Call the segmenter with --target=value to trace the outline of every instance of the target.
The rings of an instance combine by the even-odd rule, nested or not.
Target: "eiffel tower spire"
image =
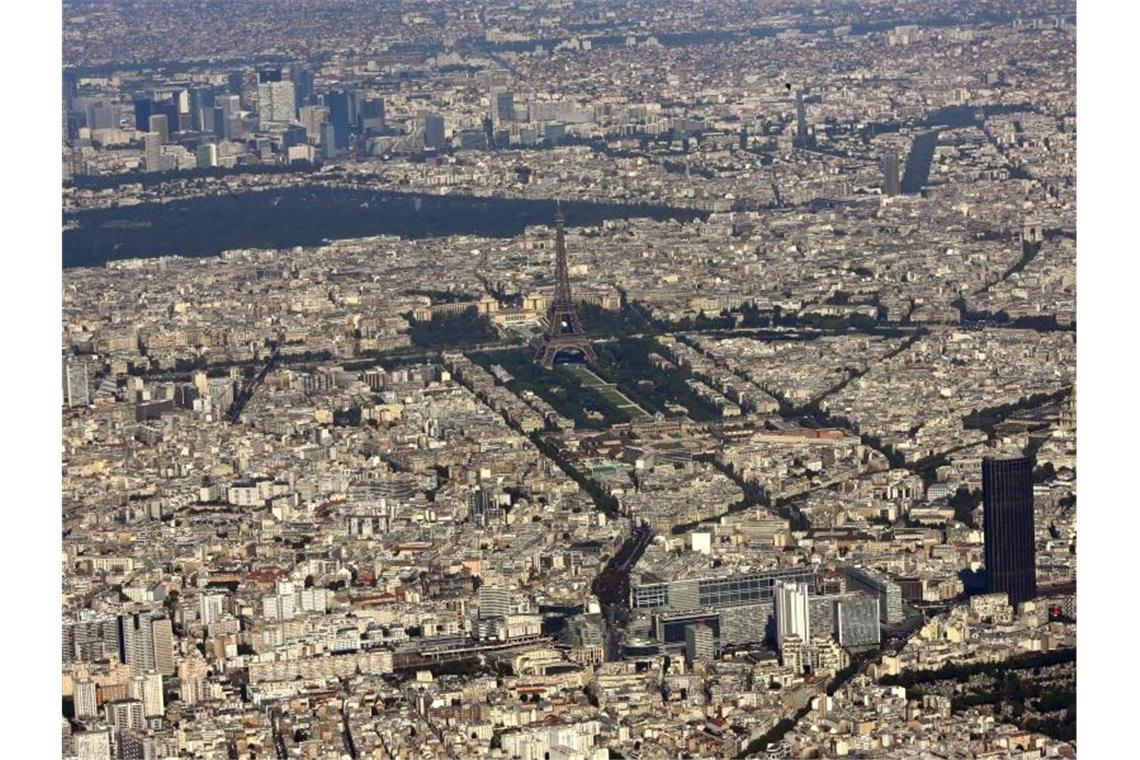
[[[570,286],[564,231],[564,218],[559,204],[555,211],[556,250],[555,268],[556,284],[554,296],[547,314],[547,327],[535,356],[535,361],[545,368],[552,368],[557,355],[564,351],[578,351],[590,362],[596,361],[596,355],[585,334],[576,312]]]

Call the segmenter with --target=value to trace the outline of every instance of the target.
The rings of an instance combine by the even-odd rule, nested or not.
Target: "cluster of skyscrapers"
[[[177,141],[186,146],[186,139],[199,138],[197,147],[191,144],[199,168],[218,166],[217,141],[235,141],[257,136],[245,133],[252,124],[258,135],[277,136],[283,149],[318,144],[322,158],[334,158],[352,147],[354,137],[381,134],[387,129],[384,100],[357,89],[335,89],[322,94],[315,93],[313,72],[297,65],[252,71],[244,70],[231,74],[226,86],[197,84],[160,88],[138,93],[130,105],[96,99],[89,102],[82,98],[71,99],[64,128],[72,135],[82,126],[94,130],[117,130],[133,112],[133,128],[143,133],[143,167],[147,172],[171,169],[161,147]],[[425,140],[427,147],[443,148],[443,117],[428,115],[425,119]]]

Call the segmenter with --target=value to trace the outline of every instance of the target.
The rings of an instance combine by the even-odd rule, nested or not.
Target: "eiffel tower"
[[[535,355],[535,362],[547,369],[551,369],[558,354],[565,351],[578,351],[588,362],[595,362],[597,357],[583,330],[575,309],[570,287],[564,236],[564,218],[559,205],[555,214],[556,237],[556,287],[554,297],[547,314],[548,324]]]

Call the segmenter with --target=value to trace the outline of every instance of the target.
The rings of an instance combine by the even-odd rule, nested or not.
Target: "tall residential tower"
[[[807,583],[781,582],[776,589],[775,602],[775,613],[777,628],[777,644],[781,644],[787,636],[794,634],[800,637],[803,642],[810,641],[809,590]]]

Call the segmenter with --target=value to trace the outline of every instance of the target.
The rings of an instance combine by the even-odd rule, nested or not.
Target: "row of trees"
[[[437,349],[467,346],[497,341],[497,335],[488,318],[478,312],[477,308],[473,306],[460,312],[454,313],[435,313],[429,322],[411,321],[410,339],[414,345],[424,348]]]
[[[541,434],[536,432],[531,434],[531,439],[544,455],[553,461],[585,491],[589,494],[596,507],[611,517],[617,516],[619,509],[619,504],[617,499],[605,491],[592,480],[581,474],[569,461],[565,459],[554,445],[544,438]]]
[[[982,674],[994,676],[1008,671],[1038,668],[1076,661],[1076,648],[1070,648],[1016,656],[998,663],[971,663],[963,665],[950,663],[936,670],[921,671],[909,670],[897,675],[887,675],[879,679],[882,685],[897,685],[909,688],[921,684],[947,680],[967,681],[971,676]]]

